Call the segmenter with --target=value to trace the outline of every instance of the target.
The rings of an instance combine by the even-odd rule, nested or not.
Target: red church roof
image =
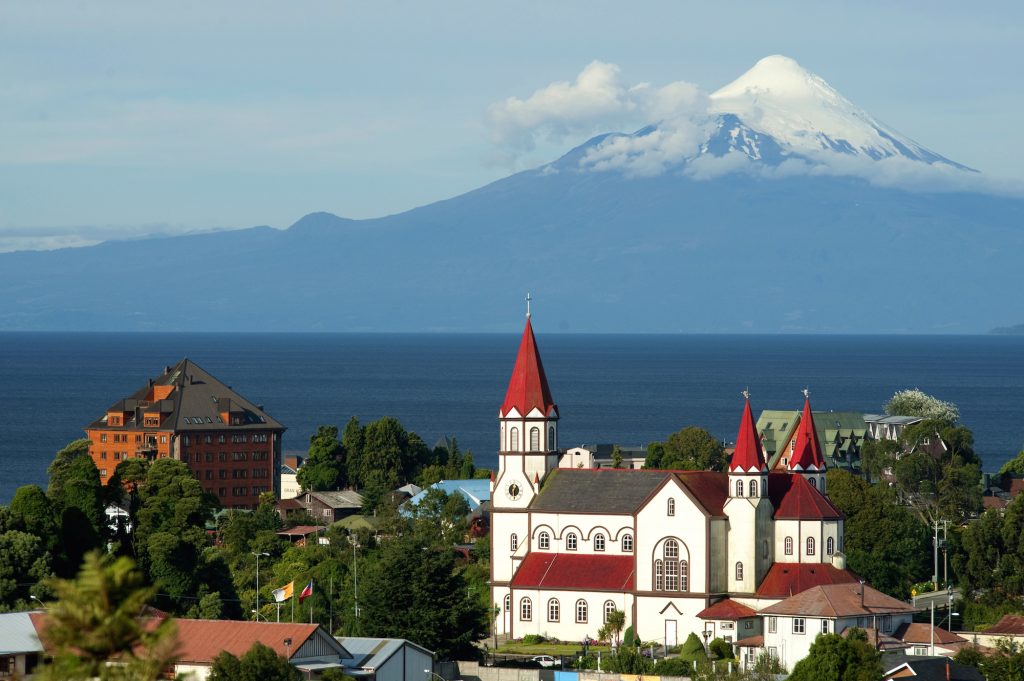
[[[757,591],[757,596],[765,598],[787,598],[813,587],[822,585],[859,582],[858,578],[847,570],[840,570],[827,563],[774,563],[765,577]]]
[[[513,577],[511,586],[522,588],[558,588],[582,590],[628,591],[634,589],[634,577],[633,556],[565,554],[530,552]]]
[[[820,444],[814,423],[809,398],[807,396],[797,433],[794,437],[795,443],[795,448],[790,458],[789,465],[790,470],[814,470],[825,471],[825,465]]]
[[[744,409],[734,451],[729,468],[731,472],[738,471],[749,472],[766,470],[765,459],[752,414],[748,396],[745,401]]]
[[[768,492],[775,510],[774,519],[794,519],[811,520],[840,519],[844,517],[840,510],[802,475],[789,473],[771,473],[769,477]]]
[[[500,410],[501,415],[505,417],[514,407],[523,417],[535,407],[545,415],[557,417],[558,413],[552,398],[536,343],[530,319],[527,319],[508,389]]]

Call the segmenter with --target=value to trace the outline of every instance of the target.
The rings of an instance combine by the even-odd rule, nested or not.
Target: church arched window
[[[532,618],[532,602],[530,598],[525,597],[521,599],[520,606],[520,617],[521,621],[530,621]]]
[[[580,598],[576,603],[576,623],[586,623],[588,619],[588,609],[587,602]]]
[[[834,555],[834,540],[832,537],[828,537],[826,541],[826,555]]]
[[[518,548],[518,537],[516,533],[512,533],[510,536],[510,551],[515,552]]]
[[[505,612],[510,612],[511,606],[511,594],[506,594],[504,598],[504,604]]]
[[[655,561],[655,583],[654,587],[657,592],[663,590],[663,581],[664,561],[660,559]]]
[[[742,480],[736,480],[735,485],[735,497],[744,497],[744,485]]]
[[[738,582],[743,580],[743,563],[738,561],[735,565],[735,578]]]
[[[538,536],[538,545],[541,550],[548,550],[550,547],[550,534],[546,531],[541,531]]]
[[[530,447],[529,451],[540,451],[540,431],[538,427],[532,427],[530,431]]]
[[[814,477],[810,477],[809,480],[810,484],[813,488],[817,488],[816,480]]]
[[[594,538],[594,551],[605,551],[605,535],[601,533],[597,533]]]
[[[785,555],[793,555],[793,539],[791,536],[787,536],[784,541],[784,549]]]
[[[574,532],[569,532],[566,537],[566,550],[573,551],[577,550],[577,536]]]
[[[681,560],[679,564],[680,566],[679,570],[680,576],[680,590],[686,592],[684,591],[688,591],[688,562],[685,560]]]
[[[547,448],[550,452],[555,449],[555,429],[553,425],[548,428]]]
[[[675,516],[675,499],[670,497],[667,501],[667,516]]]
[[[759,496],[758,487],[758,482],[755,480],[751,480],[749,483],[749,496],[755,498]]]
[[[665,542],[664,549],[664,557],[667,559],[671,558],[673,559],[677,559],[679,555],[679,551],[678,542],[674,539],[669,539]]]
[[[603,623],[607,624],[609,616],[613,612],[617,609],[614,602],[609,600],[604,603],[604,612]]]
[[[510,431],[510,451],[519,451],[519,431],[517,427],[512,427]]]
[[[548,622],[558,622],[560,618],[560,605],[558,599],[553,598],[548,601]]]
[[[815,555],[815,541],[813,537],[808,537],[806,541],[806,553],[809,557]]]
[[[624,534],[622,540],[622,548],[623,552],[627,552],[631,553],[633,550],[633,536],[630,534]]]

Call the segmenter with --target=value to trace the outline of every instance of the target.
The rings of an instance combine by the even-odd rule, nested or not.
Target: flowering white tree
[[[883,407],[886,414],[904,416],[917,416],[922,418],[939,420],[951,424],[959,420],[959,409],[955,404],[941,400],[925,393],[918,388],[897,391],[893,396]]]

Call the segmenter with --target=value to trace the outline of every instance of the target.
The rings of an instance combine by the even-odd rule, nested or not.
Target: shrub
[[[535,645],[544,643],[548,640],[544,636],[540,635],[529,634],[523,637],[521,642],[525,645]]]
[[[718,659],[725,660],[733,659],[734,657],[733,647],[727,642],[720,638],[715,638],[709,645],[710,652]]]

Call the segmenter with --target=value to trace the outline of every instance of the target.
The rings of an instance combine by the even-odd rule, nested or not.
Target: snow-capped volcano
[[[795,60],[781,55],[773,55],[762,59],[740,77],[710,95],[710,114],[731,114],[751,129],[771,137],[785,152],[811,156],[830,151],[877,159],[900,156],[925,163],[943,163],[958,165],[920,145],[883,124],[844,97],[823,79],[800,66]]]
[[[698,112],[691,111],[653,123],[631,134],[612,133],[593,138],[552,164],[551,169],[620,170],[641,175],[655,175],[669,168],[690,166],[693,173],[704,175],[765,166],[774,167],[792,159],[807,169],[822,168],[841,174],[876,174],[873,162],[894,159],[913,162],[909,167],[932,168],[945,171],[972,170],[928,149],[883,124],[835,90],[825,80],[801,67],[795,60],[778,54],[763,58],[737,79],[706,97],[707,107]]]

